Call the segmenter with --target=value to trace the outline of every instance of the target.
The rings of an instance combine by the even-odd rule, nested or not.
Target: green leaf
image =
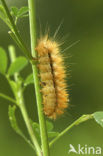
[[[9,105],[9,109],[8,113],[10,122],[13,129],[19,134],[21,134],[21,131],[18,126],[15,115],[16,106],[15,105],[13,106]]]
[[[11,76],[12,75],[16,72],[20,72],[28,63],[27,59],[24,57],[18,57],[10,66],[8,70],[8,74]]]
[[[13,16],[17,16],[18,14],[19,9],[16,7],[11,7],[11,13]]]
[[[94,116],[95,121],[103,127],[103,111],[99,112],[95,112],[93,116]]]
[[[8,62],[6,53],[4,49],[0,47],[0,72],[3,74],[5,74],[7,68],[7,64]]]
[[[23,18],[28,16],[28,9],[29,11],[28,7],[23,7],[19,9],[16,7],[12,7],[11,10],[11,12],[10,12],[13,17],[15,17],[15,23],[16,25],[19,18]]]
[[[52,122],[48,121],[46,121],[47,131],[52,131],[54,127]]]
[[[51,122],[47,121],[46,120],[47,130],[47,134],[49,139],[56,137],[59,133],[59,132],[50,131],[53,129],[53,124]],[[34,122],[31,120],[30,121],[30,122],[32,126],[34,132],[40,144],[41,141],[40,134],[40,127],[38,123]]]
[[[49,140],[50,139],[55,137],[60,133],[58,132],[52,131],[54,127],[53,123],[49,121],[46,121],[47,132]]]
[[[9,81],[11,87],[14,92],[17,90],[17,83],[12,80]]]
[[[40,133],[40,131],[39,124],[35,122],[32,121],[31,124],[32,122],[32,127],[34,130],[35,131],[38,133]]]
[[[29,10],[28,7],[23,7],[19,9],[16,7],[11,7],[11,14],[16,17],[22,18],[23,17],[28,16],[28,14],[25,14],[28,13]]]
[[[25,87],[26,86],[34,82],[33,78],[33,74],[31,73],[32,74],[28,75],[24,82]]]
[[[17,90],[17,83],[12,80],[9,80],[10,86],[16,98],[17,94],[16,96]]]
[[[21,8],[20,8],[18,12],[17,17],[20,17],[27,13],[28,13],[29,10],[28,7],[23,7]]]
[[[24,18],[29,16],[29,14],[25,14],[27,15],[23,15],[18,18]]]
[[[38,123],[34,122],[31,120],[30,121],[31,125],[36,136],[40,144],[41,141],[40,134],[40,128]]]
[[[48,132],[48,138],[53,138],[59,135],[59,132]]]
[[[15,114],[16,108],[15,104],[14,106],[9,105],[9,111],[8,112],[9,118],[11,125],[11,126],[14,130],[15,132],[16,130],[16,134],[17,133],[31,146],[34,150],[34,147],[30,141],[30,140],[27,139],[20,129],[17,122]]]

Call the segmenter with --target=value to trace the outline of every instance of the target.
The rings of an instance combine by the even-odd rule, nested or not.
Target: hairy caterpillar
[[[40,75],[41,85],[42,89],[41,90],[43,97],[43,103],[44,107],[43,107],[45,115],[52,119],[56,119],[57,116],[62,114],[64,113],[64,109],[67,108],[68,104],[68,95],[66,89],[67,86],[65,81],[66,73],[63,62],[63,58],[61,54],[60,53],[59,44],[53,40],[48,38],[48,35],[44,35],[46,36],[40,38],[38,41],[37,45],[36,50],[38,54],[38,59],[39,63],[38,66]]]

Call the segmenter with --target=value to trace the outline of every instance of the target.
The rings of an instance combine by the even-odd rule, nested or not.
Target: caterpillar
[[[58,43],[52,39],[49,39],[48,35],[44,35],[46,36],[40,38],[37,43],[36,49],[38,56],[38,67],[40,76],[41,86],[41,90],[43,98],[43,106],[44,114],[48,117],[52,119],[56,119],[57,117],[58,116],[64,113],[64,109],[68,107],[68,103],[69,99],[68,94],[66,88],[67,88],[66,79],[65,81],[66,76],[66,72],[63,61],[63,57],[60,53],[60,47],[59,43]]]

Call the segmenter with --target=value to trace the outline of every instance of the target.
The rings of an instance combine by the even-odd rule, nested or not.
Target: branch
[[[38,70],[36,66],[37,65],[33,65],[32,63],[33,73],[35,88],[37,103],[38,113],[40,128],[41,139],[43,154],[45,156],[49,156],[49,149],[48,140],[46,126],[45,119],[43,111],[42,98],[40,91],[40,82],[38,76]],[[29,9],[29,13],[30,27],[31,44],[32,56],[37,58],[37,54],[35,50],[36,40],[36,22],[35,17],[36,19],[35,14],[35,0],[28,0]]]
[[[5,0],[1,0],[1,1],[6,13],[11,25],[10,24],[10,28],[12,32],[13,33],[15,34],[11,36],[14,36],[12,37],[14,40],[15,41],[16,40],[17,41],[19,46],[29,60],[33,59],[32,58],[32,57],[26,46],[19,33],[13,19],[7,6],[5,2]]]
[[[93,119],[93,114],[86,114],[88,115],[83,115],[78,119],[75,121],[64,130],[60,133],[59,134],[58,136],[51,141],[49,145],[50,147],[59,139],[73,127],[79,125],[81,123],[86,121],[90,119]]]
[[[22,87],[21,82],[18,77],[19,77],[19,73],[15,73],[14,77],[15,81],[18,85],[18,89],[16,95],[16,99],[22,115],[24,120],[29,134],[33,144],[35,147],[36,151],[38,155],[39,156],[41,156],[41,149],[38,142],[33,130],[31,125],[30,122],[27,111],[25,105],[23,95],[23,91]],[[15,51],[13,47],[11,47],[10,49],[9,47],[9,52],[11,60],[11,62],[15,61],[16,56],[15,55]]]
[[[17,104],[17,102],[12,98],[4,94],[0,93],[0,97],[1,97],[13,103]]]

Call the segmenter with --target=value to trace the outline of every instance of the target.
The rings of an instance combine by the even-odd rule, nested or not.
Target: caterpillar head
[[[48,53],[47,42],[47,36],[38,40],[37,47],[34,49],[37,50],[38,54],[41,56],[47,53]]]
[[[46,35],[46,36],[42,38],[39,40],[38,39],[37,47],[34,49],[37,50],[37,51],[40,56],[44,56],[42,55],[49,53],[47,52],[51,53],[55,48],[56,50],[58,46],[56,42],[53,41],[48,39],[48,35]],[[57,51],[58,51],[58,50],[57,49]]]

